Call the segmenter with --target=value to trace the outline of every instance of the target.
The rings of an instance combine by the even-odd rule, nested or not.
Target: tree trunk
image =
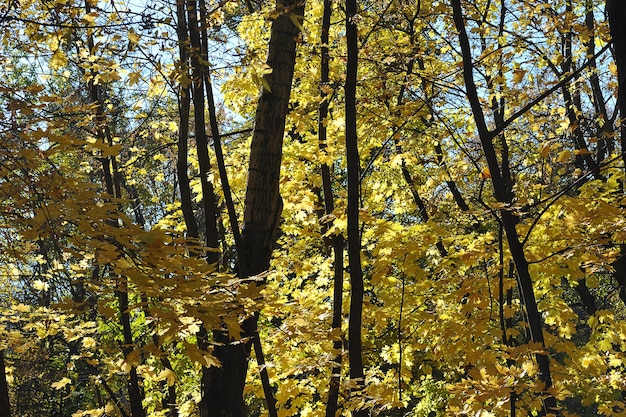
[[[0,417],[11,417],[9,396],[7,379],[6,378],[5,359],[4,354],[4,350],[0,350]]]
[[[115,274],[117,288],[114,292],[118,302],[118,316],[121,327],[124,344],[121,349],[126,359],[133,351],[134,341],[132,333],[131,320],[129,309],[129,294],[128,277]],[[98,140],[107,146],[113,146],[113,138],[102,105],[102,87],[94,82],[94,76],[87,81],[87,90],[90,99],[95,109],[95,129]],[[121,184],[117,161],[115,156],[104,156],[99,159],[101,163],[104,180],[104,185],[107,199],[113,198],[121,199]],[[146,414],[142,403],[144,396],[136,366],[132,364],[130,368],[127,385],[131,413],[132,417],[145,417]],[[87,43],[90,51],[95,51],[93,34],[88,34]],[[93,10],[90,2],[85,0],[85,12],[89,13]],[[113,218],[107,221],[114,227],[118,227],[117,219]]]
[[[329,109],[328,93],[325,88],[330,83],[330,60],[328,43],[332,11],[332,0],[324,0],[324,8],[321,32],[321,63],[320,94],[321,102],[319,108],[318,133],[320,150],[324,153],[327,146],[327,130],[326,126]],[[333,234],[326,242],[331,245],[334,259],[333,266],[334,271],[333,286],[333,309],[331,326],[334,331],[341,332],[343,303],[344,239],[342,234]],[[341,378],[341,372],[343,337],[337,337],[333,343],[333,349],[339,352],[335,357],[332,367],[325,413],[326,417],[335,417],[337,412]],[[321,171],[324,207],[324,215],[331,215],[334,210],[334,196],[332,190],[330,167],[325,162],[321,167]]]
[[[624,119],[626,119],[626,8],[622,0],[606,0],[606,7],[610,29],[610,33],[612,38],[615,63],[617,67],[618,89],[617,105],[620,111],[621,120],[620,127],[621,153],[623,161],[626,161],[626,123]]]
[[[617,99],[617,103],[620,113],[620,137],[622,161],[624,165],[624,170],[626,173],[626,62],[626,8],[623,2],[618,0],[606,0],[606,10],[608,17],[613,47],[614,58],[617,69],[618,90]],[[626,305],[626,251],[623,245],[620,248],[620,256],[613,264],[615,271],[613,275],[617,282],[619,289],[619,296]]]
[[[272,24],[267,63],[273,71],[264,77],[270,89],[263,88],[257,107],[249,164],[249,175],[246,193],[244,219],[239,259],[241,273],[243,277],[255,276],[269,269],[271,256],[282,209],[282,200],[279,193],[279,185],[284,129],[295,63],[296,37],[300,31],[291,19],[303,16],[304,1],[283,1],[276,4],[284,11]],[[243,393],[252,342],[251,338],[242,343],[231,343],[225,333],[216,334],[214,354],[223,366],[219,368],[210,368],[211,375],[203,389],[211,407],[210,415],[217,417],[237,417],[246,415]],[[253,337],[256,331],[257,316],[246,319],[242,326],[245,332],[244,337]]]
[[[506,205],[503,209],[499,210],[510,251],[517,271],[518,285],[522,302],[526,310],[531,340],[544,346],[543,327],[540,313],[537,306],[527,260],[516,227],[519,220],[518,216],[511,211],[508,206],[513,200],[513,194],[506,144],[501,136],[502,152],[502,167],[498,161],[498,157],[493,142],[496,138],[496,134],[488,129],[477,91],[473,75],[473,65],[471,55],[471,50],[462,13],[461,0],[452,0],[455,25],[459,33],[459,40],[462,56],[464,81],[466,87],[466,91],[490,173],[495,197],[497,201]],[[535,357],[539,368],[539,378],[544,385],[541,394],[543,406],[539,413],[540,416],[552,413],[558,413],[555,397],[549,393],[552,383],[549,358],[546,353],[537,353]],[[498,129],[501,134],[503,129]]]
[[[349,271],[351,287],[348,332],[348,353],[350,378],[356,385],[354,392],[357,396],[361,396],[364,385],[364,378],[362,354],[362,309],[364,293],[364,286],[361,262],[361,241],[359,223],[360,195],[360,159],[358,147],[357,126],[356,95],[358,64],[358,29],[356,25],[357,5],[356,0],[346,0],[346,28],[347,56],[345,89],[345,118],[346,122],[345,131],[347,174],[347,232]],[[358,409],[353,411],[353,416],[358,417],[367,416],[367,409]]]

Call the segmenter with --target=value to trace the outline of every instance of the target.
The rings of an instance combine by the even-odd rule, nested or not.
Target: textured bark
[[[270,90],[263,88],[257,107],[253,136],[251,146],[249,166],[249,176],[246,190],[244,220],[240,258],[243,276],[253,276],[268,270],[273,245],[282,209],[282,200],[279,193],[279,181],[285,120],[287,112],[295,61],[295,48],[298,29],[293,23],[289,15],[303,16],[303,8],[299,1],[281,1],[284,6],[284,13],[273,22],[271,33],[267,63],[273,72],[264,77]]]
[[[241,275],[245,277],[257,275],[269,269],[270,260],[282,209],[282,200],[279,193],[279,183],[284,129],[295,62],[296,37],[299,31],[292,21],[292,16],[303,16],[303,2],[292,1],[282,1],[283,12],[272,24],[267,62],[273,71],[264,77],[270,90],[264,88],[258,102],[250,154],[249,175],[245,200],[244,220],[239,257]],[[244,342],[232,343],[224,332],[215,335],[217,344],[214,349],[214,354],[223,365],[219,368],[210,368],[211,376],[203,388],[211,408],[209,416],[224,417],[237,417],[246,415],[243,393],[247,371],[247,365],[258,318],[252,317],[243,323],[244,337],[250,337]]]
[[[463,64],[463,72],[466,91],[486,159],[491,175],[492,184],[496,200],[507,205],[513,201],[513,195],[508,163],[508,157],[505,153],[506,147],[501,152],[502,166],[500,165],[493,141],[503,132],[503,127],[490,132],[487,126],[478,95],[473,75],[473,65],[471,55],[471,49],[465,27],[460,0],[452,0],[454,22],[458,32]],[[516,270],[521,300],[526,310],[531,340],[544,346],[543,327],[542,321],[535,297],[527,259],[516,228],[519,218],[505,206],[500,212],[503,227]],[[551,413],[558,413],[555,397],[547,392],[552,385],[549,357],[543,353],[537,353],[535,357],[539,370],[539,377],[544,386],[541,393],[543,406],[540,415],[545,415]],[[506,121],[501,121],[500,126],[505,125]],[[500,136],[501,145],[504,138]]]
[[[6,376],[4,350],[0,350],[0,417],[11,417],[10,405],[8,387]]]

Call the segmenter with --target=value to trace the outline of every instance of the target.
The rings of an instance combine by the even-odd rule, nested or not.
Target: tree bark
[[[502,129],[490,132],[487,126],[478,95],[473,75],[473,65],[471,55],[471,50],[462,13],[461,0],[452,0],[454,22],[459,34],[459,40],[462,56],[463,72],[466,91],[490,173],[496,201],[508,205],[499,210],[508,244],[517,272],[518,284],[521,300],[526,310],[531,340],[544,346],[543,329],[542,321],[535,297],[527,259],[516,228],[519,218],[508,206],[512,201],[514,197],[510,180],[508,161],[508,155],[502,155],[502,166],[500,166],[493,141],[497,138],[495,132],[502,133]],[[558,413],[555,397],[548,392],[552,385],[549,357],[544,353],[537,353],[535,357],[539,368],[539,377],[544,386],[541,393],[543,406],[539,415],[545,415],[551,413]]]
[[[320,94],[321,102],[319,108],[318,135],[319,139],[319,148],[323,153],[327,145],[327,131],[326,126],[329,110],[328,93],[325,89],[330,81],[329,35],[332,11],[332,0],[324,0],[324,10],[322,19],[321,38],[321,61]],[[333,309],[331,329],[341,333],[343,300],[344,239],[342,234],[333,234],[329,241],[331,245],[334,259],[333,266],[334,271],[333,288]],[[334,340],[333,349],[339,352],[335,357],[332,367],[325,413],[326,417],[335,417],[337,412],[339,393],[340,389],[343,337],[338,337]],[[331,215],[334,210],[334,198],[329,164],[324,163],[321,167],[321,173],[325,215]]]
[[[179,45],[179,69],[182,81],[178,88],[178,105],[179,125],[177,151],[177,173],[178,183],[181,201],[181,207],[188,237],[198,238],[198,229],[192,203],[190,183],[188,175],[188,150],[189,122],[191,102],[191,89],[185,79],[189,77],[188,70],[188,39],[187,22],[185,8],[185,0],[177,0],[177,33]]]
[[[269,269],[272,250],[282,210],[282,200],[279,193],[279,185],[283,138],[296,56],[296,40],[299,30],[291,19],[303,15],[304,1],[283,1],[276,4],[284,11],[272,23],[267,62],[273,71],[264,77],[270,89],[264,88],[258,102],[250,153],[249,174],[245,200],[245,210],[239,257],[241,277],[257,276]],[[211,407],[210,416],[221,417],[237,417],[246,415],[243,393],[252,341],[256,333],[257,317],[253,316],[245,321],[242,326],[246,340],[232,343],[224,332],[217,334],[214,354],[221,363],[221,368],[210,368],[211,375],[204,389]]]
[[[9,396],[8,385],[6,377],[5,358],[4,354],[4,350],[0,350],[0,417],[11,417],[10,405]]]
[[[283,137],[295,62],[296,35],[300,32],[289,16],[303,16],[303,4],[299,1],[287,1],[277,2],[277,7],[284,7],[283,13],[273,22],[267,62],[272,72],[264,77],[270,90],[263,88],[257,107],[249,163],[249,175],[246,192],[244,219],[240,260],[244,276],[253,276],[268,270],[278,224],[282,210],[282,200],[279,193],[279,184]]]
[[[618,88],[617,103],[620,113],[621,120],[620,127],[620,135],[622,160],[626,162],[626,65],[626,9],[622,0],[606,0],[606,9],[608,17],[613,46],[614,57],[617,68]]]
[[[348,353],[350,378],[356,385],[353,393],[361,397],[364,386],[364,376],[362,354],[362,309],[364,294],[364,286],[361,259],[361,243],[359,223],[360,195],[360,159],[358,147],[356,102],[356,96],[358,65],[358,29],[356,25],[357,9],[357,0],[346,0],[346,28],[347,56],[345,90],[345,132],[347,175],[347,232],[349,271],[351,287],[348,332]],[[356,417],[364,417],[369,413],[363,408],[354,410],[352,414]]]
[[[191,53],[190,54],[192,83],[191,85],[192,93],[195,138],[202,194],[202,206],[204,213],[204,240],[207,247],[215,250],[207,252],[205,256],[209,264],[217,264],[220,254],[216,251],[219,247],[217,224],[217,204],[213,185],[209,178],[211,171],[210,157],[208,151],[208,140],[205,121],[204,70],[205,65],[201,58],[202,50],[201,38],[198,17],[198,8],[195,0],[187,0],[187,21]]]

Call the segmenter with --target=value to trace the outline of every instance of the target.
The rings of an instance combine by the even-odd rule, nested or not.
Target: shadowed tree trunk
[[[272,250],[282,210],[282,200],[279,193],[279,184],[284,130],[295,63],[296,38],[300,32],[292,19],[303,19],[304,1],[284,0],[276,4],[282,12],[272,23],[267,63],[273,71],[264,77],[269,88],[264,88],[258,102],[250,154],[249,174],[245,200],[245,208],[239,260],[241,275],[247,277],[258,275],[269,269]],[[252,343],[252,337],[256,336],[257,316],[246,319],[242,326],[248,341],[231,343],[226,332],[216,332],[214,354],[223,365],[219,368],[210,368],[210,377],[203,389],[211,408],[209,416],[222,417],[237,417],[246,415],[243,393]]]
[[[527,313],[530,336],[530,340],[545,346],[543,334],[543,326],[541,316],[537,306],[528,261],[525,255],[524,248],[516,228],[519,218],[508,206],[513,200],[512,182],[509,172],[509,159],[505,139],[500,137],[502,147],[500,164],[493,141],[499,136],[495,132],[488,129],[484,114],[481,105],[473,75],[473,66],[471,49],[462,14],[461,0],[452,0],[454,22],[459,34],[459,40],[462,57],[464,79],[466,91],[490,173],[495,199],[506,206],[499,210],[504,231],[517,272],[518,285],[521,301]],[[536,353],[535,357],[539,371],[539,378],[544,385],[541,393],[542,405],[539,415],[544,416],[551,413],[558,414],[555,397],[549,393],[552,383],[549,357],[544,353]],[[499,126],[503,126],[504,122],[500,121]],[[503,133],[501,128],[498,133]]]
[[[621,148],[622,159],[626,161],[626,123],[623,122],[626,117],[626,7],[622,1],[618,0],[606,0],[606,9],[608,17],[615,61],[617,67],[618,91],[617,103],[619,108],[622,121],[620,124],[620,138],[622,149]]]
[[[362,309],[364,293],[364,286],[361,262],[361,246],[359,222],[360,196],[360,159],[358,147],[356,102],[356,95],[358,64],[358,29],[356,25],[357,9],[357,0],[346,0],[346,30],[347,52],[345,91],[345,118],[346,122],[345,131],[347,174],[347,230],[349,273],[351,287],[348,332],[348,354],[350,379],[357,385],[353,390],[357,396],[361,396],[364,385],[364,378],[361,335],[362,329]],[[363,417],[369,414],[367,409],[353,410],[353,417]]]
[[[320,89],[321,102],[319,108],[319,118],[318,125],[319,145],[321,152],[327,148],[327,130],[326,126],[329,110],[328,93],[325,88],[329,85],[330,61],[329,49],[328,45],[332,11],[332,0],[324,0],[324,8],[321,32],[321,66]],[[333,304],[332,327],[334,331],[340,332],[342,324],[343,297],[344,249],[344,239],[342,234],[333,234],[328,241],[332,246],[334,275],[333,282]],[[341,378],[341,372],[343,336],[335,339],[332,347],[339,353],[335,356],[331,372],[325,417],[335,417],[337,411]],[[329,165],[325,163],[321,166],[322,185],[324,204],[324,214],[330,216],[334,210],[334,198],[332,188],[331,174]]]
[[[608,17],[613,47],[614,58],[617,69],[618,88],[617,101],[621,119],[620,126],[620,134],[621,152],[625,172],[626,170],[626,129],[626,22],[626,8],[623,2],[618,0],[606,0],[606,9]],[[614,264],[615,271],[614,275],[619,287],[619,296],[626,305],[626,250],[623,245],[620,248],[620,257]]]
[[[8,387],[6,376],[4,350],[0,350],[0,417],[11,417]]]
[[[117,286],[115,293],[118,304],[118,316],[124,342],[121,348],[125,358],[133,352],[134,340],[132,329],[131,316],[129,310],[129,285],[127,277],[116,274]],[[88,81],[86,86],[90,101],[94,106],[96,127],[95,125],[96,136],[101,143],[113,147],[113,139],[103,107],[102,86],[95,82],[95,77],[91,77]],[[121,186],[117,160],[115,156],[104,156],[98,159],[102,166],[106,199],[115,198],[121,199]],[[130,368],[127,382],[128,398],[132,417],[146,417],[146,412],[142,403],[144,396],[137,367],[134,363]],[[87,37],[87,44],[90,51],[95,51],[95,43],[93,34],[89,33]],[[92,7],[90,1],[85,1],[85,12],[88,14],[92,12]],[[117,219],[108,219],[108,223],[114,227],[118,227]]]

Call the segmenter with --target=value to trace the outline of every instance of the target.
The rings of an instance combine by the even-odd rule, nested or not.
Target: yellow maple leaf
[[[53,54],[50,60],[49,64],[52,69],[58,69],[63,67],[67,65],[68,61],[67,57],[64,53],[64,52],[59,49],[57,49]]]
[[[51,384],[51,387],[57,390],[63,389],[65,386],[71,383],[71,380],[68,378],[66,377],[62,378],[62,379]]]

